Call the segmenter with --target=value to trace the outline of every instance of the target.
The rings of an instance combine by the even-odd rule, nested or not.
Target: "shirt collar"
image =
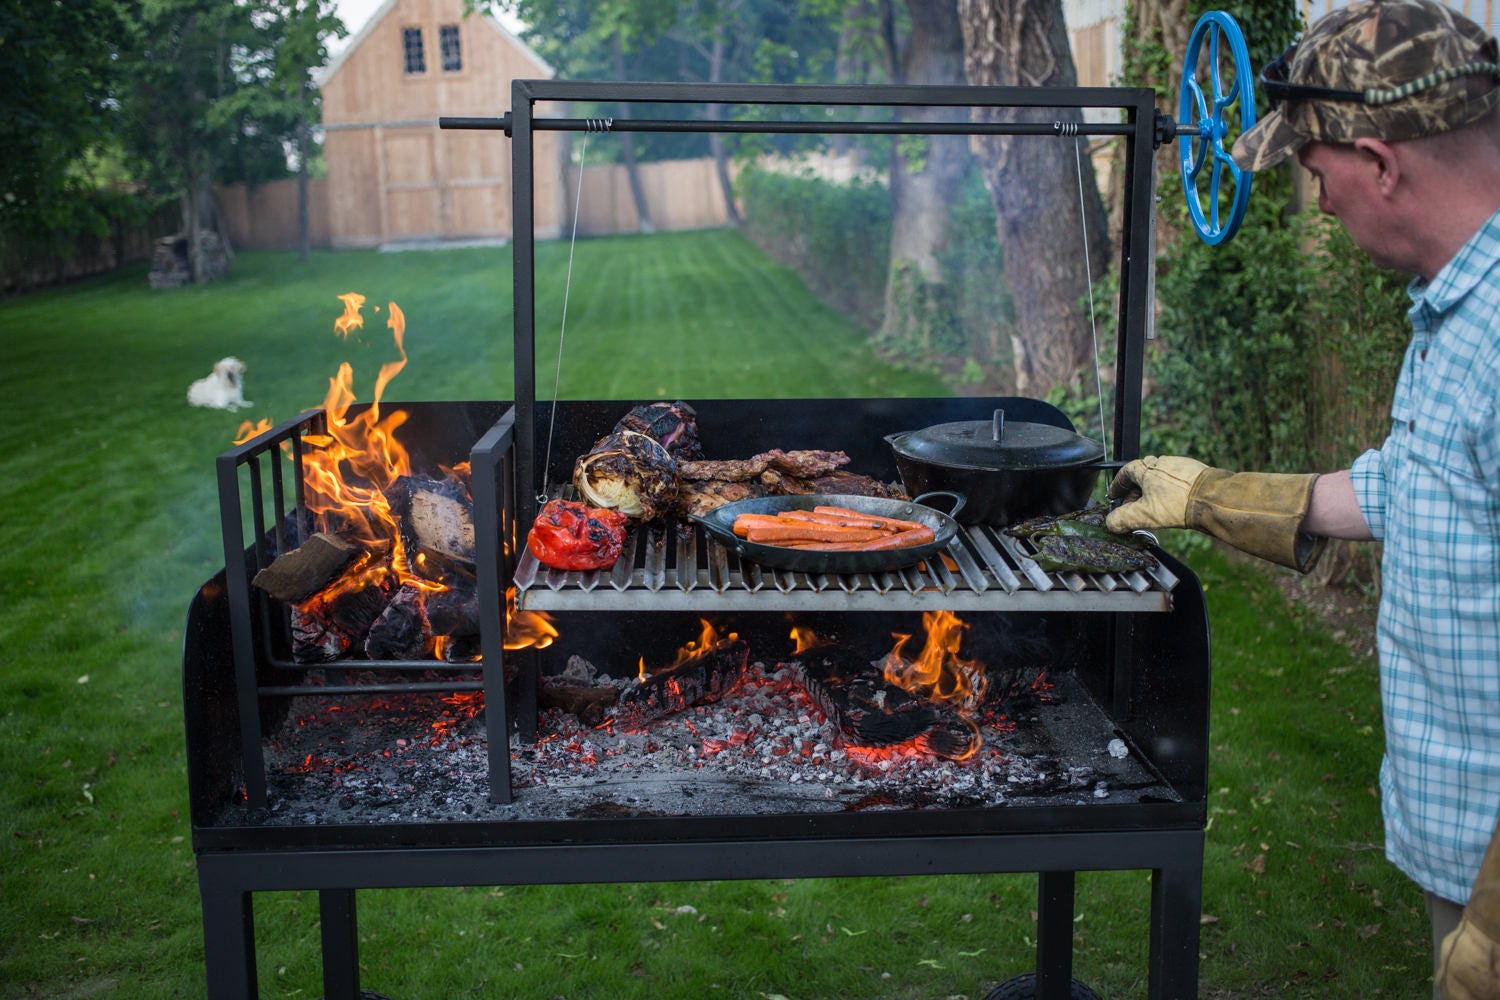
[[[1478,284],[1482,278],[1500,262],[1500,211],[1497,211],[1480,227],[1429,283],[1418,277],[1408,285],[1408,293],[1415,306],[1426,308],[1436,314],[1441,314],[1456,304]]]

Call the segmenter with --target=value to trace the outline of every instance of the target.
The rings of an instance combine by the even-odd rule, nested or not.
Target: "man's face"
[[[1355,244],[1367,253],[1378,266],[1400,270],[1409,270],[1394,242],[1380,188],[1381,167],[1378,160],[1357,147],[1310,141],[1297,152],[1299,162],[1312,174],[1318,185],[1318,206],[1320,210],[1338,218]]]

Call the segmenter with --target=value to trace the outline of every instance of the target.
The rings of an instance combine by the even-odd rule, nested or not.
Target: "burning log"
[[[603,721],[606,710],[618,703],[620,695],[619,689],[610,686],[594,687],[583,687],[566,684],[543,683],[538,690],[538,704],[543,708],[559,708],[576,716],[585,725],[596,726]]]
[[[736,687],[744,676],[749,657],[749,644],[732,635],[728,640],[697,650],[666,669],[644,676],[633,687],[627,688],[620,694],[621,713],[632,726],[638,726],[690,706],[714,701]]]
[[[426,604],[426,617],[433,635],[456,637],[472,637],[481,634],[477,592],[471,587],[450,581],[449,589],[428,596]]]
[[[369,549],[349,537],[330,533],[320,532],[310,536],[303,545],[281,555],[255,575],[251,583],[278,599],[292,603],[299,603],[326,589],[348,570]]]
[[[978,735],[973,726],[953,710],[932,701],[916,698],[903,689],[885,681],[876,665],[858,660],[852,653],[839,647],[822,647],[808,651],[794,667],[801,684],[828,717],[848,745],[879,748],[908,743],[921,752],[952,759],[962,759],[977,750]]]
[[[427,651],[429,628],[423,604],[423,593],[414,586],[406,585],[401,587],[372,624],[364,642],[364,652],[372,659],[410,660],[422,657]]]
[[[472,502],[462,484],[418,479],[403,476],[397,479],[386,499],[400,522],[403,542],[409,555],[428,554],[444,561],[472,567],[475,562],[475,532],[472,514]]]
[[[379,584],[338,593],[329,600],[318,596],[291,608],[291,625],[294,660],[305,663],[330,662],[344,655],[362,641],[387,604],[389,590]]]

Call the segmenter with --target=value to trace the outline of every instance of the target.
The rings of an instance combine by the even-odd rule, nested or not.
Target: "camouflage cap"
[[[1441,133],[1475,121],[1500,105],[1500,63],[1496,40],[1470,20],[1434,0],[1373,0],[1333,11],[1313,25],[1291,52],[1285,80],[1290,84],[1357,92],[1345,100],[1291,96],[1238,138],[1231,151],[1236,165],[1255,172],[1278,164],[1310,140],[1347,144],[1361,137],[1397,141]]]

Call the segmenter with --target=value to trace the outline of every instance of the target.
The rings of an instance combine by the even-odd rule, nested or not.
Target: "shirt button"
[[[1414,432],[1415,428],[1415,420],[1410,420],[1408,426],[1409,432]]]
[[[1420,360],[1426,361],[1427,353],[1427,349],[1422,349],[1420,353]]]

